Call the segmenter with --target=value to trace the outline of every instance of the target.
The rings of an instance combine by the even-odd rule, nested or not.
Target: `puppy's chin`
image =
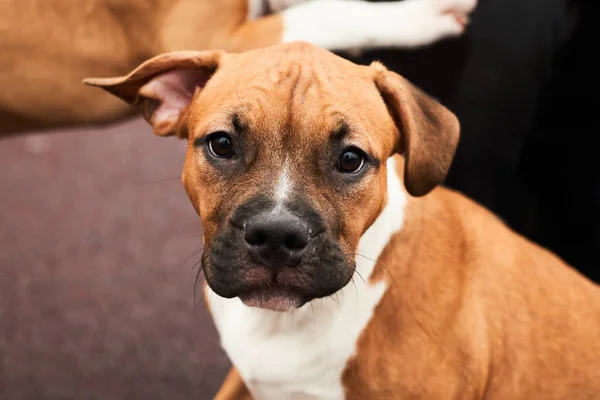
[[[254,290],[240,295],[239,297],[244,304],[249,307],[255,307],[280,312],[290,311],[297,308],[301,307],[306,301],[303,296],[288,289],[274,287],[266,288]]]

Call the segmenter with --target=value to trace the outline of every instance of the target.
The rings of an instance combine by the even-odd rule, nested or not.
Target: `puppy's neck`
[[[404,224],[404,214],[407,202],[407,194],[402,185],[402,182],[398,174],[397,162],[402,161],[399,157],[390,157],[387,162],[387,203],[383,210],[376,220],[362,236],[359,243],[355,257],[356,261],[356,270],[355,275],[358,274],[368,283],[377,265],[377,261],[383,250],[389,242],[393,235],[401,230]],[[361,279],[361,284],[365,284]]]

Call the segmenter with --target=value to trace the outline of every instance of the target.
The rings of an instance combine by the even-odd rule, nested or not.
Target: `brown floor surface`
[[[200,256],[201,225],[178,179],[183,163],[185,142],[170,138],[155,138],[143,121],[136,120],[104,129],[73,130],[0,139],[0,399],[210,399],[224,376],[229,364],[220,347],[214,327],[203,304],[193,307],[193,285],[197,270],[193,266]]]

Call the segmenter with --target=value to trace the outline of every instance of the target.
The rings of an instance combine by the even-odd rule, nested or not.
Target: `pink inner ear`
[[[202,88],[208,80],[209,75],[205,70],[198,68],[192,69],[174,69],[159,75],[153,78],[139,90],[139,95],[147,100],[144,105],[144,117],[153,127],[156,134],[161,135],[166,135],[173,134],[176,126],[182,113],[189,105],[194,95],[197,88]]]

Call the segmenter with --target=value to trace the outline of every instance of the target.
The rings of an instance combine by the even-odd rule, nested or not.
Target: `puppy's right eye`
[[[338,167],[342,173],[354,174],[358,173],[362,169],[365,164],[365,156],[363,152],[357,148],[353,147],[349,147],[343,152],[339,158],[338,163]]]
[[[212,135],[207,142],[208,148],[211,155],[217,158],[229,158],[233,157],[234,153],[234,149],[232,140],[230,136],[223,132],[219,132]]]

